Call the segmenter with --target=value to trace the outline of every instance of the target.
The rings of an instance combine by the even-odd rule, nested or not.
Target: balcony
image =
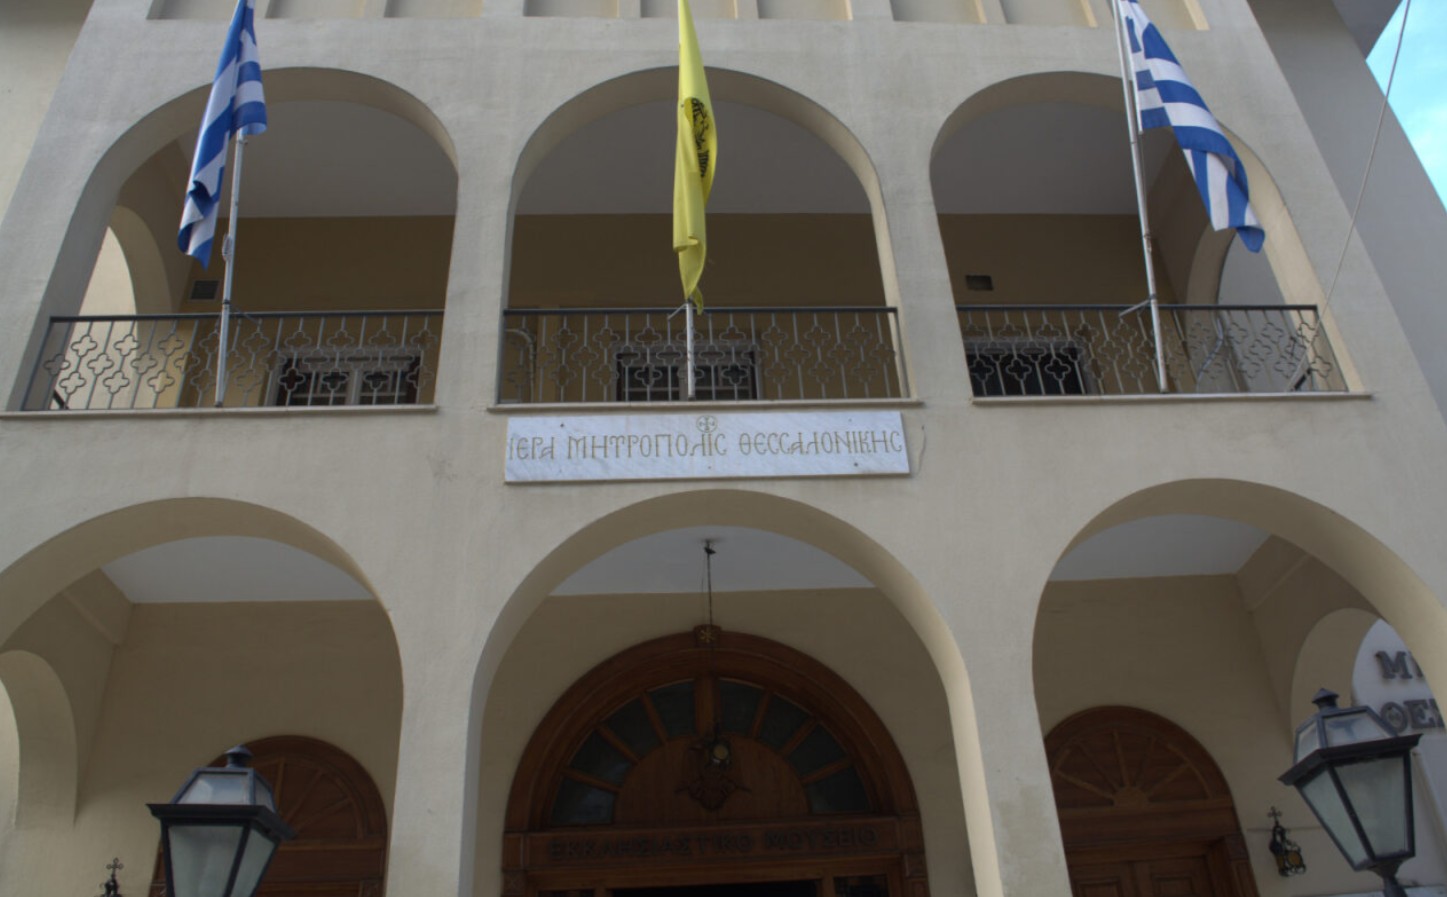
[[[887,307],[823,307],[791,308],[733,307],[707,310],[695,320],[695,399],[723,401],[807,401],[897,398],[907,395],[895,310]],[[686,334],[682,312],[657,308],[506,309],[498,397],[502,404],[670,402],[686,400]]]
[[[225,378],[225,407],[285,407],[393,405],[432,402],[442,324],[441,311],[370,311],[362,312],[285,312],[232,314],[224,359],[220,351],[218,314],[71,316],[52,318],[28,383],[23,410],[99,411],[205,408],[217,406],[217,380]]]
[[[956,307],[967,357],[971,387],[976,397],[1027,396],[1116,396],[1161,394],[1156,365],[1156,348],[1149,308],[1096,305],[1044,306],[1007,305],[961,305]],[[1274,394],[1348,391],[1345,381],[1316,306],[1163,305],[1160,309],[1167,394]]]

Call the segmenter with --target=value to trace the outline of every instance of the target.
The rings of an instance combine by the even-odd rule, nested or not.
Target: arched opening
[[[296,831],[296,838],[280,845],[256,893],[261,897],[284,897],[295,894],[382,896],[384,889],[388,826],[380,792],[365,768],[346,752],[322,740],[297,736],[274,736],[246,743],[253,755],[251,766],[272,785],[278,814]],[[166,897],[162,859],[158,852],[150,891],[151,897]],[[217,757],[206,765],[225,765],[225,757]]]
[[[8,832],[14,826],[19,780],[19,734],[12,705],[3,682],[0,682],[0,833]]]
[[[234,264],[233,316],[223,359],[218,328],[223,276],[220,242],[229,225],[229,204],[223,202],[210,267],[184,254],[176,245],[177,223],[205,92],[197,89],[152,114],[118,142],[102,161],[70,228],[77,241],[83,231],[92,233],[95,247],[107,223],[128,262],[134,307],[129,314],[54,318],[43,329],[38,361],[24,401],[27,409],[120,409],[211,406],[217,399],[217,379],[224,376],[227,406],[401,404],[431,401],[448,276],[458,180],[452,148],[436,117],[415,98],[374,78],[333,70],[279,69],[265,73],[271,129],[248,141]],[[86,305],[111,311],[121,300],[114,281],[93,278]],[[47,291],[50,313],[74,316],[76,298],[59,292],[64,275],[57,273]],[[102,195],[115,199],[94,221],[82,213]],[[232,166],[229,161],[222,195],[230,197]]]
[[[189,770],[248,732],[288,732],[347,747],[375,785],[370,804],[388,808],[395,792],[402,713],[402,678],[399,648],[388,617],[360,569],[340,546],[294,516],[269,508],[227,500],[185,499],[134,505],[82,522],[40,544],[1,572],[0,673],[14,707],[21,751],[20,819],[55,818],[73,838],[114,837],[116,856],[143,856],[155,849],[156,831],[144,804],[169,798]],[[338,870],[352,869],[348,853],[326,861]],[[380,882],[384,869],[378,859],[367,873]],[[385,830],[372,833],[380,851]],[[47,678],[33,675],[42,668],[56,671]],[[304,800],[299,819],[312,815]],[[150,872],[137,864],[132,875]]]
[[[732,401],[897,397],[906,393],[893,310],[881,264],[882,215],[873,173],[859,145],[827,111],[779,85],[735,72],[714,69],[708,75],[723,149],[708,208],[708,265],[701,285],[706,307],[696,323],[696,397]],[[677,261],[671,247],[672,180],[676,140],[676,76],[672,69],[636,73],[598,87],[570,101],[543,124],[523,153],[517,174],[499,400],[511,403],[672,401],[683,397],[686,338]]]
[[[1333,865],[1334,847],[1296,794],[1276,780],[1290,763],[1293,728],[1309,714],[1309,695],[1324,684],[1349,695],[1351,666],[1363,633],[1375,618],[1410,621],[1412,646],[1432,653],[1444,620],[1440,604],[1390,548],[1343,514],[1285,490],[1225,479],[1157,485],[1117,502],[1085,527],[1057,562],[1041,598],[1033,648],[1034,681],[1043,732],[1092,707],[1127,706],[1173,720],[1207,751],[1236,799],[1235,824],[1246,833],[1245,849],[1263,892],[1275,878],[1269,845],[1272,807],[1308,856],[1324,855],[1293,882],[1301,892],[1343,891],[1343,868]],[[1069,849],[1073,825],[1081,838],[1111,838],[1111,819],[1087,814],[1069,822],[1062,802],[1062,825]],[[1368,875],[1351,880],[1357,891],[1373,887]],[[1439,880],[1435,858],[1423,880]],[[1176,823],[1161,820],[1162,833]]]
[[[1118,78],[1060,72],[1021,77],[993,85],[970,98],[950,117],[937,142],[930,173],[975,396],[1112,395],[1158,392],[1156,336],[1146,310],[1125,311],[1148,298],[1131,158]],[[1270,235],[1262,262],[1233,264],[1227,280],[1221,274],[1235,233],[1212,231],[1190,173],[1168,129],[1151,129],[1140,135],[1157,292],[1163,310],[1160,348],[1168,373],[1164,391],[1182,393],[1292,392],[1346,389],[1346,379],[1315,305],[1321,296],[1280,198],[1258,159],[1242,151],[1252,184],[1252,200]]]
[[[79,776],[79,759],[75,721],[71,700],[54,668],[42,657],[29,651],[11,650],[0,653],[0,717],[0,750],[0,814],[0,831],[7,827],[28,828],[63,825],[70,822],[75,814]],[[15,754],[4,757],[12,746]]]
[[[485,703],[479,718],[477,772],[469,774],[477,828],[475,896],[487,894],[488,870],[508,864],[501,854],[507,813],[503,800],[529,750],[526,742],[557,699],[594,666],[642,641],[682,631],[705,622],[702,539],[718,539],[714,568],[716,623],[725,630],[779,641],[827,666],[859,692],[884,722],[906,760],[915,785],[934,888],[968,891],[978,866],[990,868],[975,852],[988,849],[989,809],[982,795],[986,775],[964,744],[977,736],[966,674],[949,632],[907,571],[882,548],[845,521],[803,503],[745,490],[703,490],[673,494],[628,506],[600,518],[537,557],[520,560],[521,583],[495,623],[479,667],[473,694]]]
[[[1253,897],[1257,893],[1230,789],[1211,756],[1183,729],[1155,714],[1128,707],[1101,707],[1078,713],[1055,727],[1046,738],[1046,749],[1073,889],[1078,893],[1165,897],[1169,895],[1219,895],[1223,897]]]
[[[690,633],[655,639],[623,652],[594,668],[563,695],[538,726],[523,756],[508,801],[503,873],[505,895],[533,895],[588,890],[634,895],[643,889],[774,883],[768,893],[849,897],[892,894],[927,895],[923,839],[913,786],[893,738],[857,692],[824,665],[777,642],[705,626]]]
[[[81,315],[86,316],[119,314],[124,316],[137,312],[134,285],[136,277],[126,253],[114,218],[112,226],[108,228],[100,249],[80,310]],[[118,215],[124,210],[117,208]]]

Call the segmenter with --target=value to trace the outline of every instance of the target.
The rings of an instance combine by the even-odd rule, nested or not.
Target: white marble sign
[[[799,412],[730,412],[557,416],[516,416],[509,419],[505,479],[510,483],[672,479],[835,476],[905,474],[910,472],[900,411],[803,411]]]

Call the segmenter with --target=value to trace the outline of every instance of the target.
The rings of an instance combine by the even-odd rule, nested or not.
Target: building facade
[[[1392,5],[1297,0],[1153,0],[1145,4],[1242,155],[1268,241],[1258,257],[1212,230],[1169,134],[1142,141],[1163,313],[1159,332],[1135,305],[1147,296],[1109,4],[1100,0],[693,0],[721,140],[690,403],[676,264],[668,243],[678,42],[672,0],[257,0],[271,128],[248,143],[231,326],[224,351],[217,330],[219,258],[205,270],[173,247],[191,148],[231,4],[225,0],[10,3],[0,15],[7,132],[0,140],[0,360],[9,388],[0,423],[0,893],[85,893],[118,856],[123,894],[154,890],[158,828],[146,809],[235,742],[250,743],[300,838],[280,855],[265,886],[273,894],[552,897],[748,892],[748,897],[1346,894],[1373,890],[1375,878],[1351,873],[1281,774],[1317,687],[1349,694],[1358,645],[1377,619],[1391,623],[1438,694],[1447,664],[1447,556],[1441,551],[1447,378],[1440,355],[1447,216],[1390,115],[1354,229],[1350,225],[1382,98],[1362,59]],[[1409,884],[1447,883],[1441,832],[1423,818]],[[1305,875],[1279,877],[1269,849],[1272,807],[1307,855]]]

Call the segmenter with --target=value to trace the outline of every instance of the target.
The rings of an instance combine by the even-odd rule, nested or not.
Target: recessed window
[[[660,745],[659,739],[641,699],[629,703],[606,720],[604,725],[626,745],[635,756],[641,757],[649,753]]]
[[[631,806],[639,797],[624,798],[634,773],[668,744],[688,743],[688,757],[697,759],[699,745],[722,744],[727,758],[730,743],[753,739],[759,747],[738,756],[756,756],[760,747],[772,751],[798,778],[812,813],[870,813],[868,794],[847,750],[823,722],[793,701],[758,685],[706,676],[654,687],[635,695],[605,717],[588,733],[562,772],[551,812],[551,824],[561,827],[612,823],[616,805]],[[685,776],[680,784],[670,784],[670,789],[686,789],[696,781]],[[719,715],[711,721],[699,715],[711,706]],[[664,768],[654,764],[649,775],[657,775]],[[728,737],[720,742],[714,739],[719,730]],[[701,696],[715,698],[700,704]]]
[[[758,740],[776,750],[783,748],[808,719],[808,714],[796,705],[774,694],[770,699],[758,736]]]
[[[763,693],[762,689],[739,682],[724,681],[719,684],[720,698],[722,707],[721,724],[724,732],[751,735]]]
[[[669,739],[695,734],[696,728],[694,705],[694,682],[688,681],[652,690],[649,695],[656,710],[663,723]]]

